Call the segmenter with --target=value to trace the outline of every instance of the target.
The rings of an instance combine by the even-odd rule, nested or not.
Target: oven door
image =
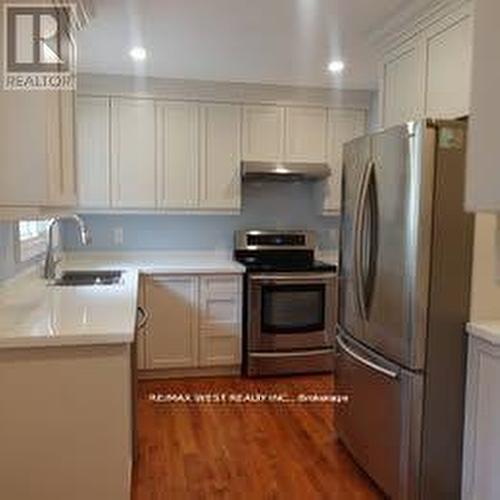
[[[255,274],[249,276],[248,311],[248,347],[250,351],[282,351],[323,347],[331,347],[333,343],[334,312],[335,304],[335,273],[277,273],[275,274]]]

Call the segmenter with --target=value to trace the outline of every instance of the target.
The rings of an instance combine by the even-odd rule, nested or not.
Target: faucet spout
[[[91,235],[83,219],[75,213],[69,216],[56,216],[49,221],[48,228],[48,242],[44,270],[44,278],[47,280],[54,280],[56,276],[56,270],[57,262],[54,256],[54,227],[59,224],[63,220],[73,220],[78,225],[80,238],[82,245],[89,245],[91,242]]]

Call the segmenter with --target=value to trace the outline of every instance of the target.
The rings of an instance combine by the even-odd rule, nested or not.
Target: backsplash
[[[148,250],[180,250],[231,251],[233,246],[233,234],[235,230],[252,228],[267,229],[289,229],[304,228],[317,231],[319,248],[325,250],[337,250],[339,217],[325,217],[321,215],[322,195],[322,183],[256,182],[244,182],[242,193],[242,210],[240,215],[208,215],[126,214],[114,215],[96,214],[84,216],[92,234],[92,244],[85,248],[81,246],[74,225],[65,224],[63,236],[65,250],[115,251]],[[123,243],[114,243],[122,239]]]

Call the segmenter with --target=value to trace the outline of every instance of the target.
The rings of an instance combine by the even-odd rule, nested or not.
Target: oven
[[[247,320],[247,342],[249,351],[257,353],[270,353],[320,349],[332,347],[334,340],[336,276],[334,272],[277,272],[275,273],[250,273],[248,277],[247,304],[248,315]]]

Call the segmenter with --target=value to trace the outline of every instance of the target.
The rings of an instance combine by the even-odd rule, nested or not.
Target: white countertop
[[[40,277],[40,269],[33,269],[0,284],[0,348],[17,348],[55,346],[130,343],[134,341],[136,317],[139,273],[154,274],[199,274],[244,273],[244,267],[223,255],[200,253],[146,253],[139,254],[83,253],[67,254],[59,269],[73,270],[104,269],[124,270],[123,279],[118,285],[100,286],[51,287]]]
[[[467,330],[469,334],[475,337],[479,338],[496,345],[500,345],[500,320],[492,320],[490,321],[477,321],[471,322],[467,324]]]

